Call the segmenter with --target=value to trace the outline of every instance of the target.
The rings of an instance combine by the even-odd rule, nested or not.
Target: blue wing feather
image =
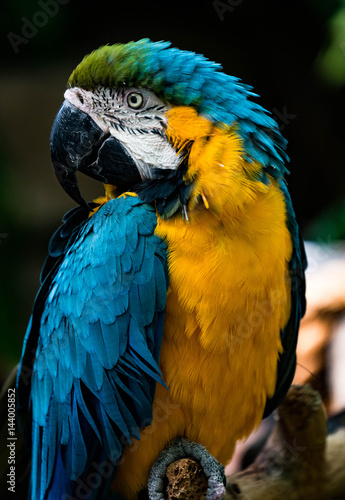
[[[155,211],[137,198],[129,197],[108,201],[89,220],[76,209],[66,216],[65,223],[54,235],[50,247],[51,255],[42,273],[45,280],[37,297],[27,334],[18,376],[19,410],[27,411],[32,401],[32,443],[33,451],[31,499],[56,499],[60,493],[74,494],[100,459],[113,463],[120,458],[124,444],[130,442],[131,436],[138,438],[140,428],[150,422],[156,382],[163,383],[158,365],[164,320],[164,312],[168,281],[165,244],[153,234],[157,223]],[[114,463],[111,477],[90,492],[89,498],[103,498],[116,470]],[[28,380],[22,379],[27,365],[33,369]],[[31,361],[27,351],[29,346],[35,357]]]
[[[291,313],[287,325],[281,333],[283,352],[279,359],[277,367],[277,381],[274,396],[267,400],[263,418],[267,417],[274,409],[278,407],[284,398],[292,382],[294,376],[296,364],[296,349],[299,325],[306,309],[305,288],[305,270],[307,266],[307,260],[303,242],[298,224],[297,223],[290,196],[285,182],[281,181],[280,186],[285,198],[287,217],[287,226],[291,235],[293,246],[293,250],[289,266],[289,271],[291,286]]]

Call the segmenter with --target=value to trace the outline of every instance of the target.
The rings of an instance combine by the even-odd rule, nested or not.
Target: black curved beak
[[[113,184],[121,188],[138,183],[141,179],[137,168],[133,160],[118,140],[103,131],[88,114],[80,110],[69,102],[65,100],[58,113],[53,124],[50,140],[51,159],[55,174],[61,185],[68,195],[80,205],[87,205],[81,194],[78,186],[76,174],[78,170],[95,179],[109,184]]]

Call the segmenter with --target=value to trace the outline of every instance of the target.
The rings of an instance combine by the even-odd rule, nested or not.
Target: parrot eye
[[[127,102],[130,107],[134,109],[136,109],[140,108],[143,102],[143,98],[142,94],[136,92],[132,92],[127,95]]]
[[[77,93],[77,96],[81,104],[84,104],[84,100],[83,96],[79,93]]]

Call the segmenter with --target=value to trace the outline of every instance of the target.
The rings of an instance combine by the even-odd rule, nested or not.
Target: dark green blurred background
[[[22,342],[34,298],[39,285],[39,274],[50,236],[59,224],[62,216],[73,204],[55,180],[50,164],[49,147],[49,134],[54,117],[62,101],[67,77],[85,54],[105,43],[125,42],[145,37],[155,40],[169,40],[177,47],[202,53],[209,58],[222,63],[225,72],[241,77],[244,82],[253,85],[264,106],[272,111],[289,143],[288,153],[291,159],[288,182],[299,221],[306,236],[324,242],[345,237],[344,155],[345,79],[345,2],[340,0],[291,0],[285,3],[274,0],[239,0],[195,2],[128,2],[122,1],[88,3],[77,0],[2,0],[0,14],[2,29],[0,86],[0,343],[0,379],[4,378],[20,357]],[[102,192],[101,186],[83,179],[82,192],[89,200]]]

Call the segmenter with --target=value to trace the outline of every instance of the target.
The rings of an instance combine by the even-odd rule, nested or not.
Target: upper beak
[[[77,170],[105,183],[117,185],[140,182],[138,169],[130,156],[118,140],[102,130],[89,115],[73,105],[66,99],[58,112],[53,125],[50,140],[50,144],[52,164],[56,175],[63,188],[71,198],[81,205],[86,205],[78,186],[76,175]]]

